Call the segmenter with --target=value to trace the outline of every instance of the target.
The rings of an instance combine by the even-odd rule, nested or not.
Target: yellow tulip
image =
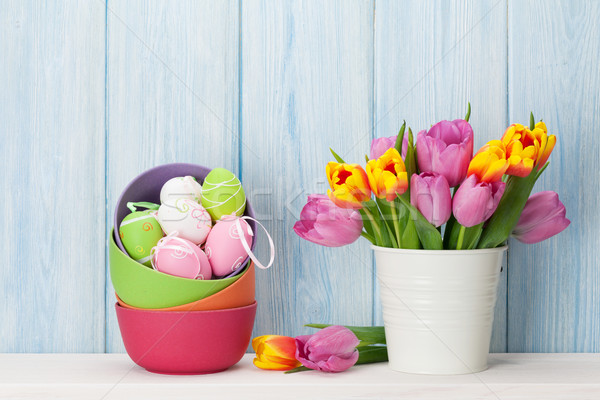
[[[326,172],[331,189],[327,193],[332,202],[339,207],[346,208],[358,209],[362,208],[362,202],[369,201],[371,197],[371,190],[370,190],[367,176],[363,168],[357,164],[349,164],[333,162],[329,162],[326,168]]]
[[[553,135],[548,136],[546,125],[542,122],[538,122],[532,130],[520,124],[514,124],[508,127],[502,138],[502,142],[505,146],[507,159],[510,164],[505,174],[525,177],[530,174],[534,167],[541,168],[546,162],[556,143],[556,137]]]
[[[499,140],[492,140],[482,147],[476,154],[471,161],[468,168],[468,176],[475,174],[479,182],[484,182],[489,183],[499,181],[507,170],[509,166],[509,162],[506,157],[505,145]]]
[[[392,201],[399,195],[403,194],[408,189],[408,179],[405,165],[400,155],[396,149],[392,147],[377,159],[368,161],[366,168],[366,172],[371,189],[374,195],[379,198],[384,198],[388,201]]]
[[[295,339],[287,336],[271,335],[264,335],[252,339],[252,347],[256,354],[253,362],[255,366],[262,369],[271,370],[287,371],[300,366],[302,364],[295,358],[296,348]]]

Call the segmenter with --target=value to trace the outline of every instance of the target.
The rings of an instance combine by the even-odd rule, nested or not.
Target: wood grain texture
[[[543,118],[550,132],[557,135],[557,144],[550,158],[550,164],[533,191],[555,190],[565,205],[572,224],[564,232],[544,242],[533,245],[524,245],[516,241],[511,241],[509,285],[509,351],[522,352],[600,352],[600,247],[598,201],[600,194],[600,147],[598,137],[600,122],[600,27],[597,22],[600,17],[600,3],[591,1],[578,2],[547,0],[548,1],[509,2],[509,106],[511,122],[527,123],[530,109],[537,119]]]
[[[0,84],[1,158],[3,167],[0,189],[4,197],[0,205],[0,240],[3,244],[0,253],[0,352],[104,352],[104,241],[99,234],[104,232],[104,86],[105,64],[104,27],[104,9],[101,3],[4,1],[0,9]]]
[[[219,2],[205,1],[152,2],[128,1],[109,1],[108,6],[108,142],[107,195],[108,202],[107,227],[111,229],[114,209],[118,197],[128,182],[141,172],[155,165],[173,162],[189,162],[212,167],[225,167],[238,175],[239,171],[238,155],[239,61],[239,9],[237,0]],[[114,312],[114,289],[107,278],[106,294],[107,324],[107,352],[124,351]]]
[[[365,240],[343,248],[324,248],[299,238],[292,230],[309,193],[325,193],[328,186],[325,173],[325,164],[333,159],[328,149],[334,148],[349,162],[363,162],[369,145],[372,116],[373,3],[369,1],[287,2],[243,1],[242,8],[242,140],[252,151],[242,151],[243,182],[257,213],[273,236],[277,247],[277,259],[274,267],[268,271],[257,271],[257,299],[259,305],[254,335],[271,333],[293,335],[312,332],[301,325],[311,322],[368,325],[372,324],[372,256]],[[267,241],[261,237],[257,251],[261,259],[268,259]]]
[[[377,0],[375,8],[376,17],[375,40],[375,89],[374,138],[396,135],[404,119],[412,127],[414,134],[440,120],[451,120],[464,117],[469,100],[472,106],[471,123],[475,133],[475,150],[491,139],[500,137],[507,124],[506,19],[506,0],[453,2],[391,1]],[[496,352],[506,352],[506,269],[501,276],[495,318],[494,331],[491,349]],[[377,301],[375,308],[376,323],[382,324],[380,306]]]

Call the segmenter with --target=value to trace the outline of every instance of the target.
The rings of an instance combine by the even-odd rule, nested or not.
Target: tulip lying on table
[[[384,329],[383,327],[361,327],[320,324],[309,324],[305,326],[322,329],[313,335],[302,335],[295,338],[275,335],[266,335],[255,338],[252,343],[256,354],[254,365],[262,369],[280,370],[289,373],[312,370],[310,369],[326,372],[342,372],[355,365],[387,361],[388,360]],[[257,344],[270,340],[284,343],[285,350],[277,351],[275,357],[272,347]],[[293,360],[301,366],[295,368],[291,367]],[[294,360],[290,357],[294,351]],[[268,363],[261,361],[269,359]]]

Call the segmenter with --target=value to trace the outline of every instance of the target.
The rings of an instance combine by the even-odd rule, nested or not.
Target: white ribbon
[[[239,233],[240,240],[244,249],[256,266],[262,269],[267,269],[271,267],[274,261],[275,255],[275,249],[273,241],[270,235],[264,226],[257,220],[251,217],[247,216],[243,216],[236,219],[235,223]],[[270,247],[270,259],[267,267],[262,264],[251,250],[250,247],[245,238],[240,221],[242,219],[251,220],[257,223],[265,232],[268,238]],[[255,236],[249,224],[247,224],[248,230],[248,234],[251,236]]]

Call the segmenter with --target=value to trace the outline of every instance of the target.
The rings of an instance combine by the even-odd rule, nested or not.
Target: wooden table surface
[[[259,370],[252,365],[253,354],[247,354],[237,365],[222,373],[192,376],[176,376],[152,374],[137,366],[124,354],[0,354],[0,398],[123,399],[225,398],[262,399],[313,398],[342,399],[392,398],[425,399],[600,399],[600,354],[490,354],[490,369],[473,375],[441,376],[416,375],[394,372],[385,363],[357,366],[343,373],[331,374],[312,371],[286,375],[280,372]]]

